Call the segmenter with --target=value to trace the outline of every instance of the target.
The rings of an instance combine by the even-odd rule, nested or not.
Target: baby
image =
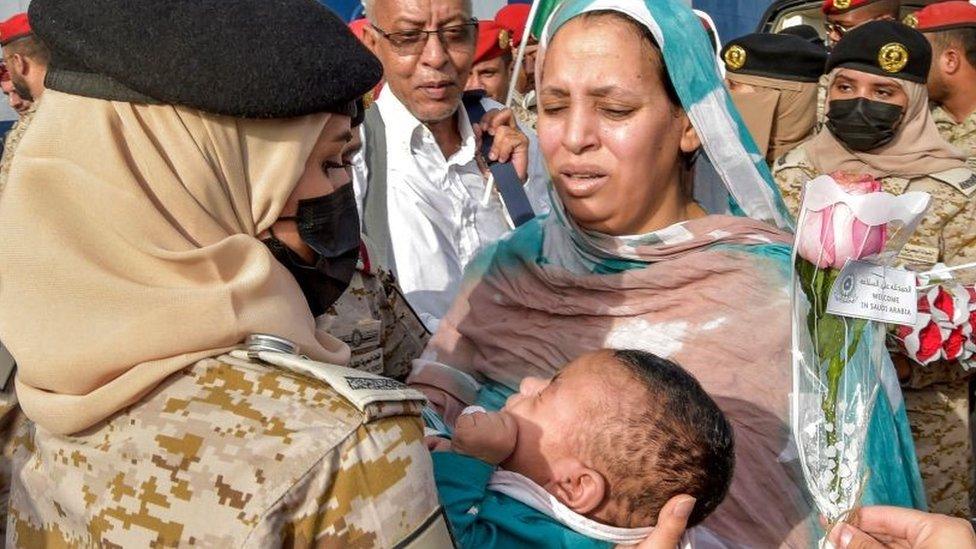
[[[722,412],[693,377],[676,364],[641,351],[602,351],[582,355],[550,380],[526,378],[501,411],[465,413],[457,421],[452,441],[432,442],[436,485],[460,547],[606,547],[616,543],[636,543],[648,534],[664,504],[675,495],[687,494],[697,498],[688,522],[689,528],[705,519],[724,499],[731,481],[734,462],[733,431]]]

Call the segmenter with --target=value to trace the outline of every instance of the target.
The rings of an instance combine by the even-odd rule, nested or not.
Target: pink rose
[[[797,241],[797,251],[800,256],[822,269],[830,267],[841,269],[849,259],[854,260],[872,256],[882,252],[887,240],[887,225],[870,226],[857,219],[846,204],[838,203],[821,210],[806,212],[803,224],[799,229]],[[842,173],[836,173],[831,176],[849,195],[862,195],[881,191],[881,183],[869,176],[858,176]]]

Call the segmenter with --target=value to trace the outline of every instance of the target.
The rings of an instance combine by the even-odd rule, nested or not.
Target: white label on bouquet
[[[917,315],[917,294],[915,273],[903,269],[879,265],[865,261],[849,261],[838,276],[830,294],[827,307],[827,312],[835,315],[894,324],[914,326]]]

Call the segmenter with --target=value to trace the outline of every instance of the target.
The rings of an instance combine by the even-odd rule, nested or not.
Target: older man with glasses
[[[353,161],[354,182],[374,260],[394,272],[407,299],[432,332],[458,292],[463,270],[476,254],[511,229],[502,197],[488,185],[486,162],[510,161],[521,180],[514,185],[521,194],[523,182],[536,205],[545,199],[545,172],[539,160],[529,161],[536,148],[518,127],[510,110],[489,113],[478,126],[491,128],[495,146],[487,159],[478,154],[476,133],[464,105],[462,96],[475,55],[479,23],[471,17],[471,0],[366,0],[364,4],[369,22],[362,40],[382,62],[387,84],[368,113],[363,131],[363,151]],[[502,105],[482,98],[479,107],[492,112]]]
[[[848,32],[854,28],[868,22],[878,20],[899,20],[901,0],[825,0],[822,9],[825,16],[824,25],[829,43],[831,47],[839,41]]]

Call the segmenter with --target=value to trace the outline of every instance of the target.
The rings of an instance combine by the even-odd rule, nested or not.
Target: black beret
[[[729,73],[760,76],[778,79],[805,82],[817,82],[824,70],[827,54],[825,49],[799,37],[789,34],[753,33],[730,41],[722,50],[722,57]]]
[[[777,33],[780,34],[788,34],[797,36],[814,44],[822,47],[826,49],[824,39],[812,25],[802,24],[784,28]]]
[[[834,46],[827,63],[827,72],[844,67],[883,76],[897,78],[924,84],[927,80],[932,56],[931,46],[925,37],[917,31],[899,22],[891,21],[872,21],[852,29]]]
[[[372,88],[382,77],[382,66],[335,14],[314,0],[33,0],[28,11],[35,32],[51,49],[52,55],[45,83],[50,88],[72,94],[121,101],[183,105],[212,113],[244,118],[284,118],[323,112],[351,114],[350,104]]]

